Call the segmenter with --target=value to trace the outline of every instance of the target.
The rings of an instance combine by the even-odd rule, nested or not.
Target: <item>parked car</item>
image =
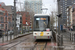
[[[5,35],[9,34],[7,35],[13,35],[15,33],[12,31],[8,31],[8,34],[6,31]]]

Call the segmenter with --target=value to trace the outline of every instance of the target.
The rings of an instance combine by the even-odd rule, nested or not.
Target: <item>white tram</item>
[[[52,37],[52,31],[50,29],[50,16],[46,14],[35,14],[34,16],[33,29],[33,38],[36,39],[51,39]]]

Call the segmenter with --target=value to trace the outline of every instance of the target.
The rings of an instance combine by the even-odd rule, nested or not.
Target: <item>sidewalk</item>
[[[6,45],[12,41],[13,43],[13,40],[17,40],[16,39],[21,37],[24,36],[31,34],[32,33],[27,33],[23,34],[18,34],[15,39],[13,35],[13,39],[11,40],[10,41],[10,36],[8,36],[8,40],[7,42],[7,37],[5,36],[3,37],[5,38],[3,43],[2,41],[2,38],[0,38],[0,46]]]
[[[60,34],[64,35],[63,36],[63,42],[64,50],[74,50],[75,48],[75,43],[70,40],[70,33],[66,32],[64,32]]]
[[[70,33],[64,32],[66,33],[62,33],[63,37],[63,44],[64,46],[69,45],[75,45],[74,42],[70,41]]]

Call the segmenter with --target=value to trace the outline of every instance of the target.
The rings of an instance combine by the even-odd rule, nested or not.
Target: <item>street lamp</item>
[[[43,8],[40,10],[46,10],[47,13],[48,8]]]

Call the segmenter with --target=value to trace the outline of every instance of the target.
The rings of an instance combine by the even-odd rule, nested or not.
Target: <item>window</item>
[[[65,5],[67,5],[66,2]]]
[[[11,14],[8,14],[8,16],[11,16]]]
[[[0,22],[4,22],[4,17],[0,17]]]
[[[4,29],[4,24],[1,24],[1,29]]]
[[[27,21],[27,18],[26,19]]]
[[[21,20],[17,19],[17,23],[18,22]]]
[[[14,9],[13,5],[11,9],[13,10]]]
[[[8,21],[11,21],[11,18],[8,18]]]
[[[61,7],[62,7],[62,6],[61,5]]]
[[[2,11],[1,13],[0,11],[0,15],[3,15]]]
[[[38,16],[34,18],[34,30],[36,31],[40,30],[41,31],[47,30],[45,29],[50,27],[49,24],[49,17],[48,16],[42,17],[43,16],[38,17]]]

